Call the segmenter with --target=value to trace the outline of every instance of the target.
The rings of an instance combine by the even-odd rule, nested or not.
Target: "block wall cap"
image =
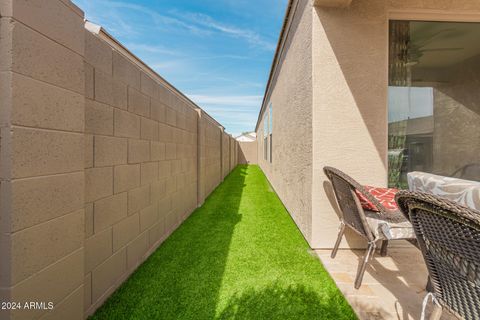
[[[186,102],[189,107],[194,110],[201,109],[201,113],[205,114],[207,119],[214,124],[224,129],[223,125],[222,125],[204,110],[184,94],[181,92],[156,72],[110,34],[102,27],[90,21],[85,20],[85,29],[104,41],[114,49],[132,62],[142,71],[163,85]]]

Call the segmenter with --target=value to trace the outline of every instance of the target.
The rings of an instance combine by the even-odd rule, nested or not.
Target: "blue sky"
[[[106,0],[73,0],[77,5],[85,11],[86,19],[102,26],[141,59],[225,126],[227,131],[235,135],[245,131],[254,130],[283,18],[286,7],[287,0],[144,0],[137,1]]]

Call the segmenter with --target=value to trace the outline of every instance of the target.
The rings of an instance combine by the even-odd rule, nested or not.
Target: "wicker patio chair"
[[[461,205],[455,202],[429,194],[409,191],[402,191],[396,194],[396,200],[406,217],[411,221],[431,279],[431,293],[426,298],[433,294],[435,305],[434,311],[430,319],[439,319],[442,313],[442,308],[448,309],[460,318],[469,319],[480,319],[480,212]]]
[[[385,256],[387,252],[388,241],[397,239],[410,240],[414,239],[414,234],[411,225],[399,210],[392,211],[387,209],[361,185],[352,178],[338,169],[328,166],[323,168],[324,172],[331,182],[337,202],[342,214],[338,237],[330,257],[335,258],[346,228],[348,227],[367,240],[368,244],[364,257],[360,262],[355,281],[355,289],[360,288],[365,270],[368,263],[376,248],[376,243],[382,239],[381,251],[381,255]],[[402,228],[410,230],[405,235],[398,238],[386,237],[378,227],[387,224],[398,226],[398,231]],[[364,210],[354,190],[359,192],[373,204],[375,205],[379,212],[375,212]],[[372,225],[371,221],[376,221],[378,225]]]

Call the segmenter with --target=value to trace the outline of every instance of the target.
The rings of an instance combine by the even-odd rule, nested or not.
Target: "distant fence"
[[[239,153],[238,159],[238,163],[241,164],[256,164],[258,163],[257,146],[257,141],[253,141],[251,142],[238,142],[238,155]]]

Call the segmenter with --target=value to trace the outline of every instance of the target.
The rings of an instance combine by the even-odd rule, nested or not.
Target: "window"
[[[264,129],[263,137],[264,151],[264,160],[268,160],[268,120],[268,112],[266,112],[263,119]]]
[[[268,139],[266,136],[264,139],[264,159],[267,160],[268,160]]]
[[[271,164],[272,160],[272,105],[270,102],[268,110],[266,110],[264,115],[263,122],[264,127],[263,136],[264,158],[264,160],[269,161]]]
[[[272,103],[270,103],[269,108],[269,148],[269,159],[271,164],[272,162],[272,148],[273,144],[272,135],[273,119],[272,108]]]
[[[407,172],[420,171],[472,180],[480,180],[480,91],[478,85],[480,78],[479,68],[480,64],[480,23],[427,22],[421,21],[390,21],[389,52],[388,129],[388,181],[390,187],[407,188]]]

